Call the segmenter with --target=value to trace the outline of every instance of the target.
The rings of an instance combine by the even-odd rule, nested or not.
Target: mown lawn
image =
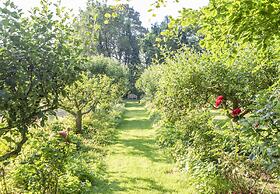
[[[96,188],[98,193],[129,193],[138,194],[149,193],[196,193],[188,184],[188,178],[186,174],[183,174],[174,168],[174,164],[166,158],[165,158],[163,153],[161,153],[155,142],[156,131],[152,128],[152,124],[144,107],[136,102],[131,101],[126,103],[126,111],[122,123],[118,129],[119,133],[117,142],[109,148],[109,153],[106,159],[106,165],[107,163],[109,183],[100,185]]]

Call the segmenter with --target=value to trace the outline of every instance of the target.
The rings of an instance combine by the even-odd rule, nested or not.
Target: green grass
[[[99,185],[96,189],[97,193],[104,193],[108,194],[113,193],[129,193],[133,194],[160,193],[183,193],[181,194],[196,193],[188,185],[188,180],[187,175],[175,170],[173,163],[163,156],[165,155],[160,151],[155,142],[156,131],[152,127],[152,123],[149,119],[147,112],[144,107],[136,102],[131,101],[126,103],[126,111],[122,122],[118,130],[118,139],[115,144],[110,146],[108,155],[106,158],[106,163],[108,170],[108,183]]]

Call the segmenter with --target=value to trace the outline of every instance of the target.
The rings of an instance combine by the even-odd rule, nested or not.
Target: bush
[[[46,127],[42,128],[32,129],[29,137],[30,141],[26,144],[21,155],[15,161],[15,163],[6,164],[6,171],[10,173],[6,180],[9,184],[7,187],[8,191],[12,191],[18,193],[26,192],[47,193],[90,193],[94,192],[95,187],[100,181],[104,181],[104,165],[102,159],[104,155],[104,150],[98,145],[94,135],[90,135],[90,132],[86,133],[91,137],[86,139],[79,135],[74,134],[68,124],[72,122],[65,119],[61,122],[55,121],[48,123]],[[101,137],[95,137],[104,139],[103,134],[97,134]]]
[[[153,103],[151,107],[157,109],[150,112],[157,112],[160,116],[158,141],[160,146],[166,149],[183,170],[187,168],[197,188],[201,193],[250,192],[257,192],[276,181],[279,176],[279,112],[279,83],[276,84],[280,77],[274,73],[278,70],[277,61],[263,57],[261,52],[251,46],[245,45],[241,46],[233,45],[238,48],[237,53],[232,53],[230,49],[220,53],[196,53],[184,49],[177,53],[175,57],[166,59],[166,63],[158,67],[148,68],[139,81],[139,87],[147,93],[148,104]],[[153,75],[159,68],[162,76],[156,80],[149,78],[149,74]],[[274,192],[271,188],[269,192]]]
[[[77,157],[79,154],[78,146],[81,142],[81,139],[77,136],[71,133],[64,136],[60,135],[59,132],[64,130],[64,128],[58,125],[54,125],[44,129],[37,130],[33,135],[32,140],[29,141],[24,152],[23,160],[20,160],[15,169],[14,178],[16,182],[16,186],[26,192],[55,193],[64,190],[65,186],[69,186],[69,191],[76,189],[74,192],[78,193],[80,190],[84,189],[82,180],[72,172],[68,167],[69,163],[73,157]]]

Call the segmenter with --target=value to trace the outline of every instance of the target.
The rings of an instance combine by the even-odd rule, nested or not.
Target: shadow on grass
[[[129,154],[137,156],[140,156],[145,157],[154,162],[167,162],[167,160],[163,158],[159,157],[159,156],[154,147],[155,143],[156,143],[155,140],[151,139],[131,139],[127,140],[120,140],[120,143],[124,145],[125,147],[129,147],[133,149],[129,153]]]
[[[142,109],[138,110],[130,110],[125,113],[123,119],[130,118],[136,118],[136,119],[140,117],[148,117],[148,116],[145,110],[141,110]]]
[[[149,119],[144,119],[140,120],[124,120],[120,126],[119,129],[122,130],[133,130],[138,129],[147,130],[151,129],[152,125],[152,124]]]
[[[133,138],[118,139],[117,142],[127,148],[128,154],[138,156],[144,157],[154,162],[166,162],[166,159],[160,157],[155,148],[155,140],[151,139],[147,136],[141,138],[141,130],[150,130],[152,127],[152,121],[149,119],[146,111],[141,104],[136,101],[128,101],[125,106],[127,109],[124,115],[123,120],[118,128],[118,132],[123,131],[137,130],[136,134],[131,137]],[[171,193],[176,191],[168,189],[158,183],[154,180],[149,178],[137,177],[131,177],[130,174],[119,172],[109,172],[113,174],[115,173],[118,179],[111,182],[102,181],[96,185],[95,189],[95,193],[106,194],[112,194],[117,192],[132,193],[136,193],[148,191],[158,193]]]
[[[130,107],[135,107],[133,108],[138,107],[143,107],[143,105],[136,100],[129,100],[131,101],[126,101],[125,107],[129,108]]]
[[[124,176],[120,176],[121,181],[114,181],[103,186],[95,190],[96,193],[105,194],[112,194],[116,192],[121,191],[125,192],[130,193],[140,190],[145,190],[150,192],[154,191],[155,192],[166,193],[170,193],[175,192],[175,190],[169,189],[166,188],[160,185],[155,181],[149,178],[131,177]],[[125,183],[127,184],[123,184],[123,183]]]

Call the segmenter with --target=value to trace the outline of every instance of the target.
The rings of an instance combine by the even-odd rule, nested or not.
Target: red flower
[[[231,113],[233,117],[237,117],[241,112],[241,109],[239,108],[237,108],[231,111],[233,112]]]
[[[66,139],[68,135],[67,131],[59,131],[58,134],[62,137]]]
[[[224,97],[222,96],[218,96],[216,99],[215,104],[215,108],[218,108],[221,104]]]
[[[258,122],[254,124],[253,127],[255,128],[259,128],[259,123]]]

